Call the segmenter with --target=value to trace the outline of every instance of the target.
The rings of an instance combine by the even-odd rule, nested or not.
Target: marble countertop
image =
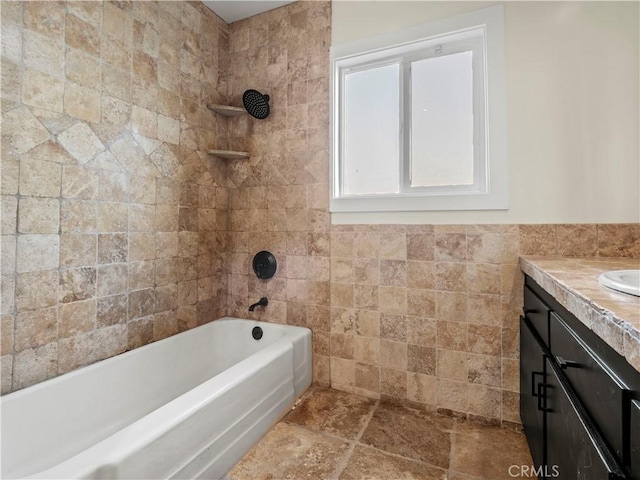
[[[598,284],[598,274],[612,270],[640,269],[640,259],[618,258],[579,258],[539,256],[521,256],[520,261],[521,270],[528,275],[555,298],[561,304],[628,361],[640,373],[640,298],[612,290]]]

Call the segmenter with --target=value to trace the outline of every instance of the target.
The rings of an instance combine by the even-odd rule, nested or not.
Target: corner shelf
[[[225,159],[231,160],[232,159],[246,159],[250,157],[250,154],[247,152],[236,151],[222,150],[208,150],[208,154],[219,157]]]
[[[221,115],[230,117],[235,116],[243,115],[247,113],[245,109],[241,107],[237,107],[224,105],[212,104],[208,104],[207,108]]]

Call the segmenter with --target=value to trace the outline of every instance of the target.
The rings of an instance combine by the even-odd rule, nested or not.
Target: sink
[[[604,286],[621,292],[637,296],[640,296],[640,270],[617,270],[613,271],[610,271],[600,274],[598,278],[599,283]]]

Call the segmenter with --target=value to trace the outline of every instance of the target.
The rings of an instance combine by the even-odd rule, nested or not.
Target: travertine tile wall
[[[226,143],[226,124],[204,106],[209,102],[225,102],[227,90],[219,75],[228,65],[228,26],[199,2],[1,1],[2,24],[2,392],[13,391],[223,316],[226,308],[227,176],[224,161],[208,156],[205,151]]]
[[[229,167],[230,195],[230,243],[232,251],[229,266],[228,314],[232,315],[314,327],[315,363],[315,379],[328,384],[329,380],[330,257],[330,225],[328,207],[329,143],[329,87],[330,3],[323,1],[306,1],[295,3],[230,25],[230,67],[227,81],[232,104],[242,105],[242,92],[250,88],[270,95],[271,115],[264,121],[245,116],[234,118],[229,125],[229,143],[232,150],[248,150],[252,155],[249,160],[230,163]],[[278,260],[278,271],[274,278],[266,281],[257,279],[250,268],[253,255],[263,249],[272,251]],[[269,307],[249,313],[246,308],[262,296],[269,297]]]
[[[251,87],[271,95],[272,116],[262,121],[244,117],[233,120],[228,131],[231,149],[251,151],[251,159],[229,165],[230,192],[231,248],[227,314],[313,328],[315,381],[338,389],[506,424],[518,423],[518,318],[522,304],[522,277],[517,266],[519,254],[640,257],[640,225],[363,225],[331,226],[328,212],[329,134],[329,43],[330,5],[326,2],[300,2],[230,25],[230,67],[228,79],[231,100],[240,106],[242,92]],[[280,265],[274,279],[258,281],[251,270],[251,257],[262,248],[273,251]],[[264,295],[269,298],[269,307],[249,313],[246,307]]]
[[[335,388],[496,422],[518,423],[518,316],[521,306],[522,278],[517,267],[518,254],[640,257],[639,225],[369,225],[331,226],[328,209],[329,177],[329,78],[330,2],[305,0],[228,26],[196,2],[2,2],[2,392],[14,390],[227,314],[311,327],[314,332],[314,380]],[[268,119],[220,118],[205,108],[206,102],[241,104],[241,93],[250,87],[271,95],[272,113]],[[251,270],[252,255],[263,249],[274,251],[280,265],[274,279],[258,281]],[[225,163],[203,153],[211,147],[250,151],[251,159]],[[269,298],[269,307],[250,313],[246,309],[263,295]]]

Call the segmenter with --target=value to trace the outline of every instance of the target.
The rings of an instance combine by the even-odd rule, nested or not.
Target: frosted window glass
[[[472,52],[468,51],[412,62],[411,68],[411,187],[423,187],[474,184],[473,139],[473,85]]]
[[[397,193],[399,188],[399,66],[395,64],[346,74],[344,78],[344,142],[343,183],[344,193],[348,195],[366,194]]]

